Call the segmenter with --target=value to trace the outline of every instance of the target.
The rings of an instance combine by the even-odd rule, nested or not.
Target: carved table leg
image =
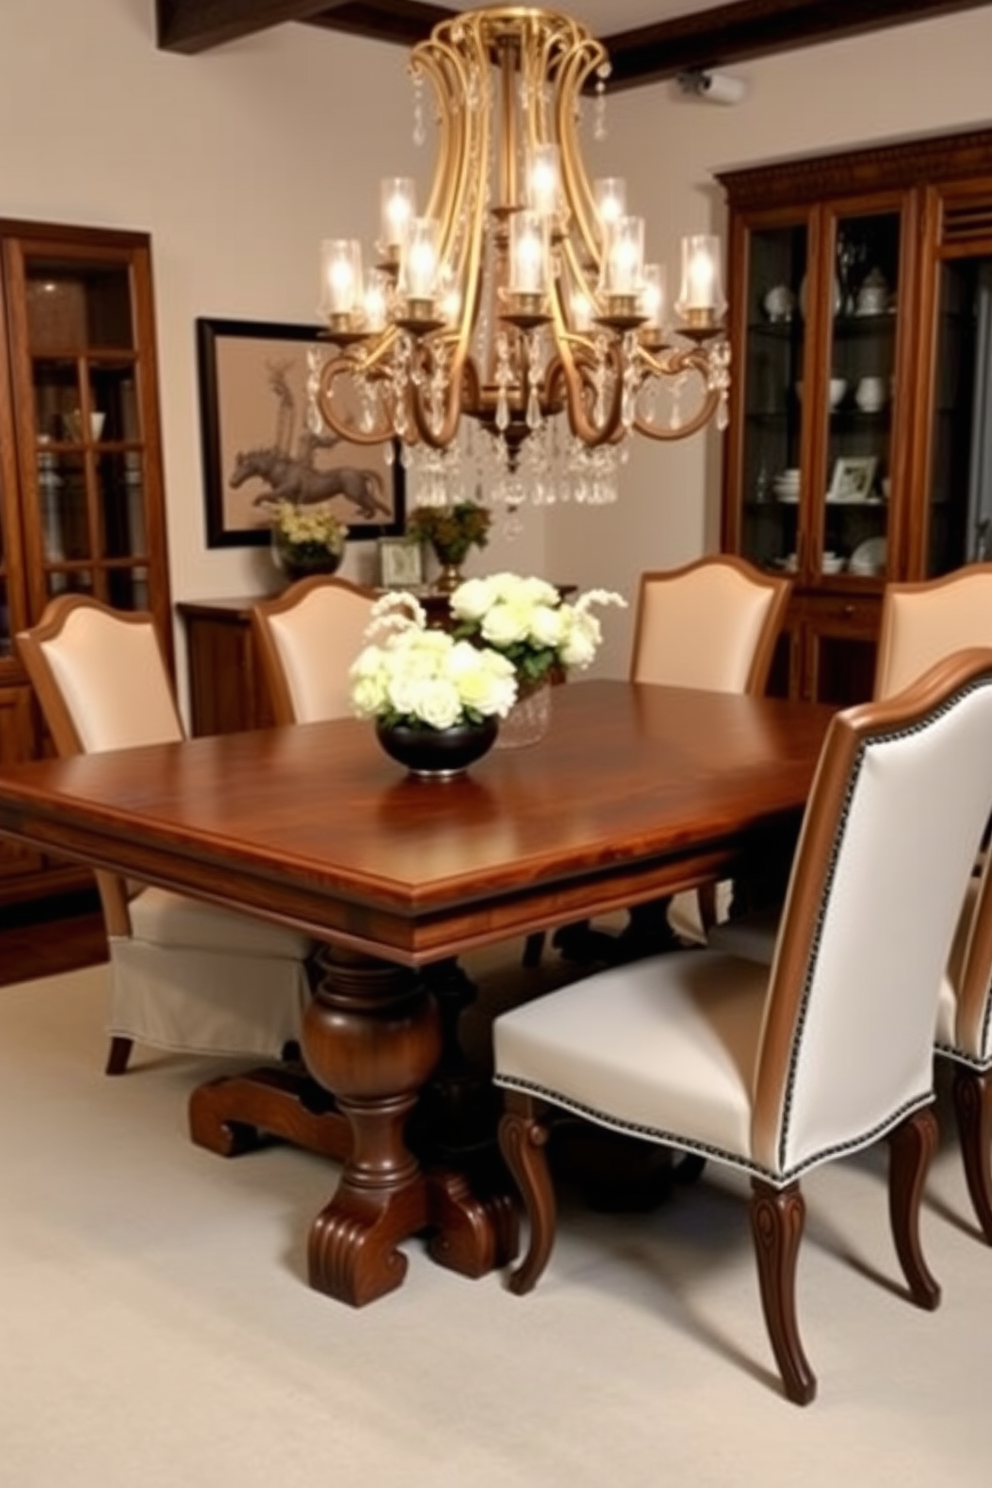
[[[405,1141],[404,1124],[441,1056],[442,1036],[437,1008],[416,972],[330,948],[321,955],[323,977],[304,1021],[303,1046],[308,1067],[315,1079],[332,1094],[351,1131],[351,1147],[337,1192],[311,1226],[308,1251],[311,1286],[353,1306],[362,1306],[401,1285],[408,1263],[397,1247],[402,1240],[425,1229],[438,1230],[430,1249],[436,1260],[474,1277],[501,1263],[515,1238],[506,1214],[507,1200],[479,1200],[459,1174],[424,1172]]]

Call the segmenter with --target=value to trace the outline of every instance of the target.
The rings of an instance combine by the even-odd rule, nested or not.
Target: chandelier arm
[[[716,413],[720,399],[720,392],[715,389],[707,389],[703,403],[694,415],[675,426],[658,426],[635,417],[633,428],[640,434],[658,441],[675,441],[688,437],[702,429]]]
[[[592,38],[586,38],[581,50],[573,50],[565,60],[562,80],[556,98],[556,125],[559,140],[563,188],[587,259],[598,268],[601,254],[601,247],[594,192],[582,162],[576,121],[578,100],[587,81],[601,66],[608,65],[608,55],[604,47]]]
[[[572,433],[581,443],[594,448],[617,442],[624,435],[621,418],[622,388],[619,350],[611,345],[607,350],[614,371],[612,395],[603,423],[598,425],[589,418],[586,409],[586,395],[596,396],[596,389],[592,380],[589,367],[573,357],[570,345],[565,341],[560,343],[557,355],[550,361],[545,373],[546,396],[550,396],[564,385],[567,416]]]
[[[332,384],[337,376],[354,376],[355,366],[353,359],[345,355],[336,357],[322,367],[316,397],[317,406],[325,425],[342,438],[359,445],[373,445],[390,441],[396,436],[384,409],[381,416],[387,421],[367,430],[353,422],[350,416],[340,414],[333,399]]]

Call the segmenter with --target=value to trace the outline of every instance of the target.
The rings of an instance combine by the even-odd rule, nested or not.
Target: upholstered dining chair
[[[605,970],[500,1015],[494,1023],[495,1082],[505,1091],[499,1146],[521,1188],[530,1226],[529,1246],[509,1283],[518,1294],[533,1287],[551,1256],[556,1210],[546,1154],[551,1113],[562,1109],[608,1128],[694,1153],[744,1172],[752,1179],[750,1209],[764,1317],[788,1399],[806,1404],[817,1385],[800,1340],[796,1308],[796,1272],[805,1208],[799,1180],[814,1168],[887,1138],[890,1150],[889,1215],[896,1250],[914,1303],[935,1308],[940,1293],[922,1255],[919,1224],[923,1183],[937,1137],[933,1114],[932,1045],[940,984],[983,824],[992,805],[992,650],[951,657],[894,699],[851,707],[831,720],[805,812],[772,961],[768,966],[706,949],[664,955]]]
[[[955,1063],[954,1098],[959,1140],[970,1195],[986,1242],[992,1245],[992,882],[987,851],[979,857],[960,915],[952,955],[942,979],[935,1044],[936,1052]],[[933,580],[888,584],[884,590],[874,691],[876,699],[888,698],[912,682],[935,661],[967,647],[992,645],[992,563],[970,565]],[[772,960],[777,930],[778,910],[769,909],[728,919],[708,932],[711,947],[767,964]]]
[[[276,724],[313,722],[349,715],[348,669],[362,647],[376,593],[337,576],[317,575],[297,581],[278,596],[255,603],[250,613],[256,652]]]
[[[193,1054],[275,1058],[297,1040],[310,995],[308,961],[314,944],[302,933],[154,886],[143,886],[102,871],[96,876],[108,939],[111,974],[108,1075],[125,1072],[134,1042]],[[184,731],[151,614],[119,611],[85,595],[64,595],[51,600],[37,626],[18,634],[15,640],[57,751],[62,756],[183,740]]]
[[[630,681],[729,692],[763,694],[793,585],[785,575],[769,575],[736,555],[718,554],[670,570],[645,572],[640,575],[629,672]],[[667,918],[670,902],[666,898],[635,909],[622,936],[635,945],[668,934]],[[574,959],[596,959],[601,942],[584,925],[570,925],[555,934],[553,943]],[[716,919],[716,884],[705,884],[697,893],[698,918],[704,932]],[[541,953],[542,938],[530,937],[524,962],[536,965]],[[589,955],[583,954],[584,941],[589,944]]]

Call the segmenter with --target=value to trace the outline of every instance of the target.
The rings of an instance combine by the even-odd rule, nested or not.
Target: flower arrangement
[[[441,564],[461,564],[472,546],[486,547],[491,523],[491,512],[485,507],[470,500],[447,505],[424,505],[415,507],[408,518],[406,534],[415,540],[430,543]]]
[[[513,663],[490,647],[478,646],[447,631],[428,628],[426,612],[411,594],[399,593],[384,596],[372,606],[372,621],[366,632],[367,644],[350,668],[350,697],[357,716],[377,720],[380,726],[413,725],[442,731],[464,723],[477,724],[493,716],[505,717],[516,699],[517,687]]]
[[[284,499],[277,502],[272,510],[271,523],[273,545],[289,569],[316,569],[320,567],[336,567],[343,554],[348,533],[348,526],[335,516],[328,505],[324,503],[304,507],[294,502]]]
[[[564,603],[557,588],[542,579],[505,573],[467,580],[450,594],[449,605],[455,624],[453,633],[459,638],[479,643],[495,650],[511,662],[522,690],[546,680],[553,671],[588,668],[603,638],[600,620],[592,611],[594,606],[614,605],[626,608],[626,602],[618,593],[597,589],[580,595],[574,602]]]

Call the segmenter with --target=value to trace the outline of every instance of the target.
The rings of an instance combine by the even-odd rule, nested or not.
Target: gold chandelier
[[[413,181],[397,177],[382,184],[382,225],[375,267],[365,275],[358,241],[332,238],[322,245],[320,316],[327,328],[309,369],[313,426],[362,445],[399,441],[420,503],[451,501],[467,482],[514,510],[524,501],[615,500],[618,468],[632,432],[665,441],[690,436],[714,417],[726,424],[729,348],[723,334],[718,241],[706,235],[684,239],[676,325],[668,323],[663,268],[644,262],[644,221],[627,212],[624,182],[614,176],[590,182],[579,151],[580,97],[592,85],[597,136],[602,134],[603,89],[610,70],[606,51],[583,26],[559,12],[499,5],[443,20],[410,54],[415,93],[415,136],[423,134],[421,90],[428,80],[436,97],[439,153],[427,205],[418,213]]]

